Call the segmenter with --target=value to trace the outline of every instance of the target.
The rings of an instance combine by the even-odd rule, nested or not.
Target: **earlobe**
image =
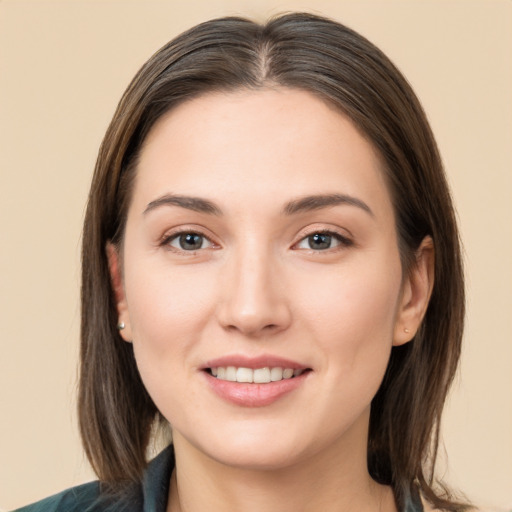
[[[108,242],[106,246],[106,251],[108,260],[111,285],[113,290],[116,303],[116,307],[118,316],[118,320],[117,327],[122,338],[127,342],[131,342],[132,338],[131,333],[128,310],[122,276],[120,257],[118,250],[112,243]]]
[[[434,274],[435,250],[432,238],[428,236],[423,239],[416,253],[416,260],[408,274],[404,279],[399,307],[395,324],[395,329],[393,341],[394,346],[402,345],[412,340],[419,328],[426,312],[431,295],[434,283]]]

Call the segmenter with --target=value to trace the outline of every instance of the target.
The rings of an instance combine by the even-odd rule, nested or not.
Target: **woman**
[[[79,397],[80,425],[85,451],[100,480],[68,491],[22,510],[238,510],[298,510],[419,511],[426,507],[455,511],[466,508],[438,490],[433,475],[441,410],[459,358],[464,310],[462,265],[454,213],[436,145],[421,106],[404,78],[381,52],[361,36],[333,21],[307,14],[289,14],[262,25],[230,17],[201,24],[167,44],[143,66],[124,94],[100,149],[85,220],[83,250],[81,375]],[[158,428],[171,427],[173,444],[147,466],[146,453]]]

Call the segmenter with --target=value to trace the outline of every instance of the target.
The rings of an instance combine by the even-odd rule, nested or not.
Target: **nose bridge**
[[[228,260],[221,285],[223,289],[222,298],[219,305],[219,319],[223,327],[253,336],[270,332],[280,331],[288,326],[290,319],[290,313],[281,281],[277,262],[271,247],[256,240],[252,239],[240,244],[233,251]]]

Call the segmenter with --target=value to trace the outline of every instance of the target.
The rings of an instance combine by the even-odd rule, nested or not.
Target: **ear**
[[[427,235],[423,240],[420,246],[416,252],[416,258],[408,275],[404,277],[400,301],[396,319],[393,341],[394,346],[402,345],[413,339],[420,326],[428,306],[434,283],[434,273],[435,251],[433,241],[431,237]]]
[[[122,338],[127,342],[131,342],[132,338],[130,322],[122,275],[120,256],[118,251],[112,243],[108,242],[106,246],[106,251],[108,260],[111,283],[116,302],[116,307],[118,315],[118,325],[124,324],[124,328],[118,330]]]

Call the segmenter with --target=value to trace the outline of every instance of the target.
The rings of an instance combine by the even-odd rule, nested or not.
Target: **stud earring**
[[[407,333],[409,333],[410,332],[408,328],[404,328],[404,332]],[[124,327],[124,324],[123,325]]]
[[[126,327],[124,322],[119,322],[117,325],[117,329],[120,331],[124,329],[126,328],[124,327]]]

